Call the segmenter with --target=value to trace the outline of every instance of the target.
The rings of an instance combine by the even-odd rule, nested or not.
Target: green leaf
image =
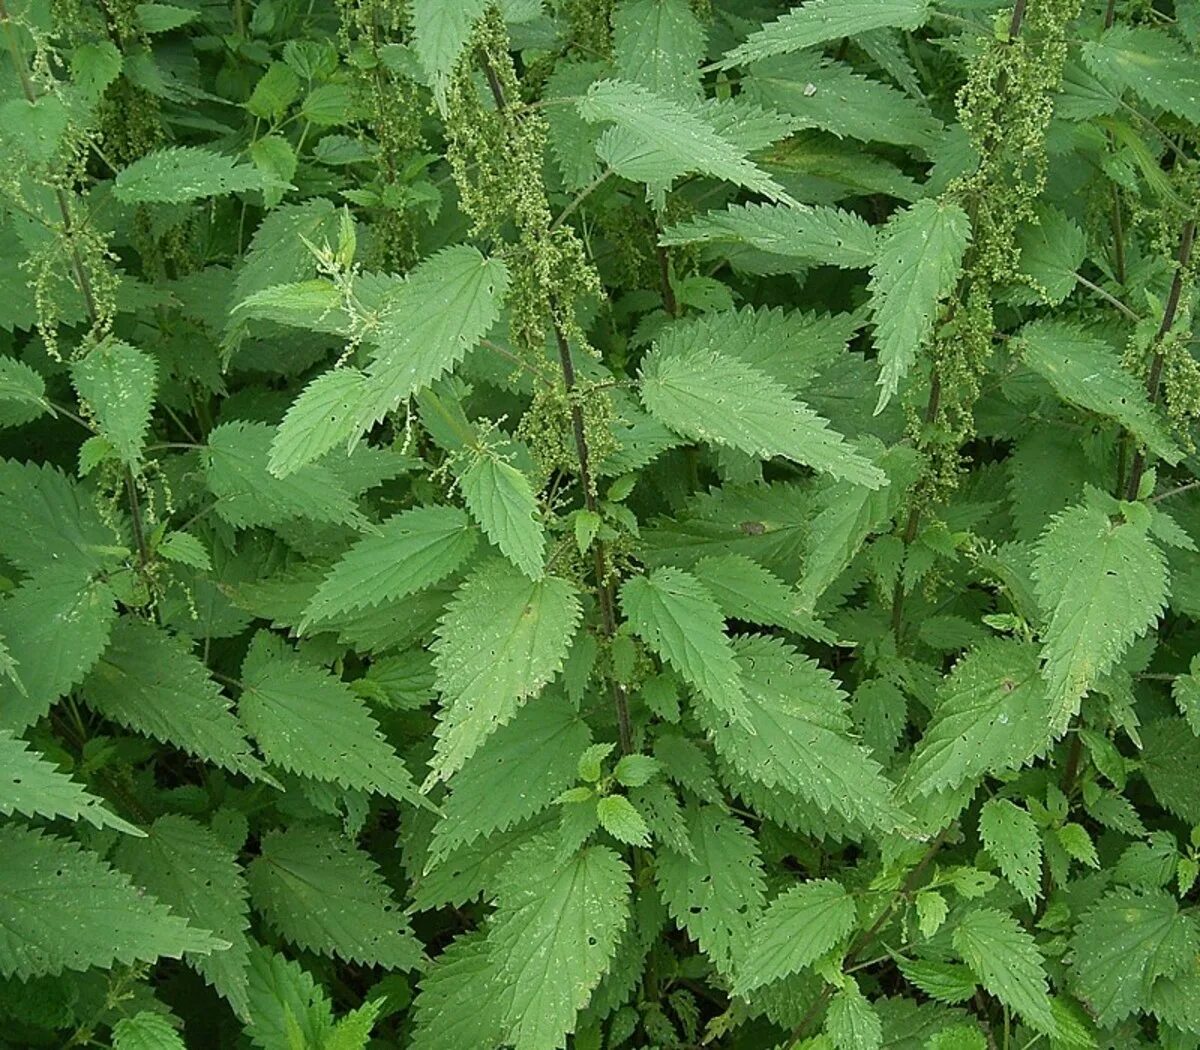
[[[376,534],[363,537],[334,565],[306,606],[300,629],[305,630],[311,624],[329,621],[356,610],[398,600],[441,581],[460,567],[475,548],[477,535],[462,511],[452,507],[429,506],[415,508],[396,515],[380,526]]]
[[[588,727],[568,701],[554,690],[521,708],[510,723],[495,731],[464,767],[449,780],[449,795],[441,804],[442,818],[434,829],[430,850],[433,860],[440,861],[450,852],[498,830],[504,830],[548,807],[560,793],[574,783],[577,765],[590,737]],[[522,786],[519,792],[509,790],[514,783]]]
[[[249,1017],[248,970],[250,943],[245,932],[249,929],[248,892],[234,853],[211,831],[190,818],[168,813],[154,821],[147,837],[121,842],[114,862],[140,886],[194,925],[208,929],[230,947],[204,954],[186,953],[185,958],[228,1002],[236,1014],[243,1018]]]
[[[816,879],[794,886],[775,899],[761,916],[751,932],[746,950],[738,961],[733,993],[743,999],[760,986],[776,981],[810,966],[842,942],[856,925],[857,915],[855,903],[840,883],[830,879]]]
[[[487,0],[414,0],[410,12],[414,49],[440,108],[446,110],[446,93],[451,76],[471,36],[474,25],[488,8]]]
[[[887,481],[882,472],[857,453],[820,417],[764,372],[711,349],[660,345],[643,361],[641,373],[641,398],[653,417],[689,439],[728,446],[761,458],[782,456],[870,488],[879,488]]]
[[[956,1004],[970,999],[976,992],[976,980],[967,967],[957,964],[920,960],[898,962],[905,979],[931,998],[941,1003]]]
[[[660,239],[663,245],[724,242],[747,245],[760,251],[797,260],[798,265],[832,265],[849,268],[870,267],[876,258],[876,231],[855,213],[827,207],[748,204],[728,205],[724,211],[714,211],[669,227]]]
[[[113,193],[119,201],[132,204],[165,203],[183,203],[203,198],[263,189],[270,185],[260,170],[250,164],[239,164],[232,158],[198,146],[171,147],[146,154],[118,173],[113,185]]]
[[[634,631],[668,664],[727,717],[734,720],[745,720],[746,699],[732,645],[724,630],[724,620],[719,607],[704,585],[690,573],[675,568],[660,568],[647,575],[633,577],[623,585],[620,595],[621,606]]]
[[[1077,272],[1086,255],[1086,235],[1063,211],[1056,208],[1044,206],[1038,209],[1037,219],[1026,224],[1018,231],[1017,246],[1020,253],[1020,271],[1033,281],[1036,287],[1035,301],[1044,301],[1050,305],[1059,305],[1074,290],[1078,281]]]
[[[876,325],[875,341],[882,366],[879,383],[882,388],[876,412],[880,412],[898,391],[900,384],[915,362],[918,351],[932,335],[939,305],[951,294],[961,274],[964,256],[971,237],[970,220],[959,205],[925,198],[892,218],[883,232],[878,259],[871,273],[871,303]]]
[[[763,60],[750,66],[741,84],[746,99],[791,115],[793,129],[818,128],[842,140],[851,139],[866,143],[878,142],[930,151],[942,142],[943,126],[924,103],[901,92],[885,83],[860,74],[846,63],[829,60],[817,54],[802,54]],[[899,172],[862,149],[844,148],[839,152],[833,143],[817,140],[804,142],[803,152],[786,154],[785,165],[803,171],[811,164],[816,177],[826,176],[843,185],[910,200],[919,195],[919,190]]]
[[[557,844],[544,838],[525,847],[505,866],[498,879],[497,906],[486,940],[504,998],[512,997],[504,1018],[505,1043],[519,1050],[556,1050],[575,1029],[575,1019],[608,967],[629,916],[629,869],[616,853],[604,847],[591,847],[565,859],[556,860]]]
[[[320,464],[307,464],[282,477],[274,475],[268,466],[273,441],[278,439],[276,430],[266,424],[236,420],[219,425],[210,432],[204,456],[207,484],[217,500],[215,512],[235,528],[278,525],[294,518],[337,524],[362,524],[364,519],[351,498],[331,470]]]
[[[916,748],[903,782],[906,795],[928,795],[965,784],[987,774],[997,775],[1020,768],[1046,749],[1052,737],[1046,708],[1047,690],[1040,669],[1036,646],[1013,639],[990,639],[963,657],[940,686],[932,718]]]
[[[320,376],[309,385],[289,409],[271,448],[270,470],[276,477],[286,477],[341,443],[350,446],[377,421],[460,362],[498,320],[508,286],[508,271],[500,258],[487,259],[471,246],[456,244],[422,261],[390,294],[381,308],[381,315],[368,335],[373,359],[364,371],[346,368]]]
[[[1081,918],[1071,942],[1071,967],[1075,991],[1092,1009],[1100,1026],[1109,1028],[1140,1008],[1144,1010],[1156,978],[1176,976],[1189,966],[1200,947],[1200,933],[1192,916],[1181,913],[1175,900],[1163,890],[1138,891],[1118,888],[1104,895]]]
[[[15,812],[28,816],[64,817],[70,820],[85,820],[96,828],[110,827],[134,836],[143,836],[144,832],[109,811],[102,799],[90,793],[81,785],[8,730],[0,728],[0,814],[10,816]]]
[[[706,32],[686,0],[629,0],[617,8],[613,15],[613,48],[616,73],[621,80],[637,84],[662,97],[676,97],[683,101],[694,100],[699,94],[700,75],[699,64],[705,52]]]
[[[157,385],[156,361],[141,350],[117,340],[107,340],[72,365],[72,377],[76,390],[87,403],[96,420],[99,432],[113,447],[122,461],[133,468],[139,466],[146,439]]]
[[[692,857],[666,850],[659,854],[656,872],[658,889],[673,919],[698,943],[720,972],[728,976],[746,948],[751,930],[765,903],[763,868],[758,846],[751,832],[736,818],[714,805],[691,807],[686,816],[688,838],[694,848]]]
[[[1141,772],[1158,802],[1168,811],[1193,824],[1200,824],[1200,793],[1197,789],[1196,771],[1200,758],[1200,738],[1191,733],[1183,722],[1174,718],[1161,718],[1147,723],[1140,731],[1143,747],[1141,758]]]
[[[561,669],[582,610],[572,583],[550,575],[535,583],[510,564],[495,559],[480,566],[463,582],[439,623],[433,647],[442,705],[433,774],[444,779],[459,769],[496,729],[510,721],[524,701],[537,694]]]
[[[471,513],[489,538],[518,568],[533,580],[540,580],[544,574],[545,538],[538,503],[531,485],[525,474],[490,451],[483,451],[473,456],[471,463],[460,476],[459,482],[463,497]]]
[[[883,1027],[881,1018],[863,994],[855,981],[851,980],[834,994],[830,1002],[826,1016],[825,1031],[837,1050],[878,1050],[883,1044]]]
[[[1172,463],[1178,462],[1182,453],[1166,431],[1165,420],[1159,419],[1141,383],[1123,368],[1119,354],[1107,343],[1067,321],[1041,319],[1025,326],[1020,332],[1019,345],[1026,364],[1050,383],[1064,400],[1083,409],[1114,419],[1158,456]]]
[[[410,1050],[460,1050],[464,1048],[500,1045],[505,1041],[505,1018],[510,1009],[516,989],[513,984],[500,984],[497,964],[492,958],[488,941],[477,931],[457,936],[423,975],[414,1007],[414,1030]]]
[[[101,515],[94,495],[53,467],[0,460],[0,498],[5,510],[0,516],[0,550],[6,560],[25,573],[36,573],[43,568],[70,569],[81,579],[107,566],[114,552],[122,553],[121,536]]]
[[[995,909],[987,908],[972,911],[962,916],[954,926],[952,936],[954,946],[987,991],[1016,1012],[1033,1028],[1044,1033],[1054,1033],[1057,1029],[1048,991],[1043,958],[1032,936],[1010,915]]]
[[[1083,57],[1089,68],[1098,76],[1121,89],[1131,91],[1151,106],[1157,107],[1194,124],[1200,124],[1200,72],[1196,67],[1195,56],[1187,53],[1172,37],[1148,26],[1135,27],[1120,25],[1108,29],[1100,40],[1084,42]]]
[[[261,763],[252,753],[241,726],[230,710],[232,704],[185,642],[152,623],[135,616],[124,616],[118,623],[103,658],[80,689],[87,704],[108,719],[169,744],[229,770],[254,779],[268,779]]]
[[[598,799],[596,806],[596,814],[602,828],[620,842],[633,846],[648,847],[650,842],[649,829],[644,819],[628,798],[622,795],[609,795]]]
[[[175,531],[167,533],[157,546],[156,553],[168,560],[206,572],[213,570],[208,552],[200,540],[188,533]]]
[[[795,7],[775,21],[752,33],[747,40],[726,54],[719,64],[719,68],[728,68],[776,55],[785,54],[876,29],[890,27],[912,30],[923,24],[929,9],[929,0],[810,0],[802,6]]]
[[[832,811],[852,822],[891,831],[909,822],[892,797],[893,788],[867,750],[852,736],[853,724],[845,703],[845,696],[827,672],[776,639],[751,636],[736,641],[735,650],[744,686],[750,729],[737,724],[726,726],[716,712],[701,706],[696,710],[719,755],[743,775],[775,794],[786,792],[817,807],[822,814]]]
[[[187,923],[153,898],[138,891],[125,875],[112,869],[95,854],[81,849],[79,844],[15,825],[0,826],[0,850],[4,857],[4,878],[0,888],[0,975],[26,980],[35,976],[73,970],[155,961],[159,956],[180,957],[186,952],[207,953],[225,948],[225,942]]]
[[[291,1034],[298,1032],[301,1047],[319,1047],[332,1025],[332,1007],[323,990],[299,964],[256,944],[250,951],[247,979],[250,1016],[247,1032],[252,1042],[262,1050],[292,1049]]]
[[[0,426],[20,426],[31,421],[49,410],[46,398],[45,382],[41,374],[22,361],[10,356],[0,356]]]
[[[155,1012],[143,1010],[131,1017],[123,1017],[113,1026],[112,1037],[114,1050],[187,1050],[183,1040],[167,1018]],[[137,5],[143,7],[157,5]]]
[[[305,663],[285,647],[254,644],[243,668],[239,715],[268,761],[293,773],[338,784],[346,788],[378,793],[419,805],[426,805],[404,764],[381,733],[365,702],[346,684],[322,668]]]
[[[115,594],[103,580],[80,576],[75,566],[63,565],[33,574],[0,602],[0,637],[5,640],[19,679],[0,678],[0,725],[18,731],[45,715],[52,704],[82,680],[106,648],[117,616]]]
[[[386,1003],[386,998],[377,998],[369,1001],[348,1013],[338,1021],[322,1045],[322,1050],[367,1050],[371,1032],[377,1023],[380,1014]]]
[[[614,125],[601,138],[597,149],[601,159],[625,178],[664,187],[675,179],[691,173],[703,174],[753,190],[772,200],[795,203],[780,185],[747,159],[747,151],[717,131],[703,108],[659,95],[638,84],[612,79],[593,82],[577,104],[580,115],[589,122]]]
[[[293,824],[285,830],[268,832],[262,839],[261,853],[248,865],[247,874],[252,901],[281,935],[301,948],[355,962],[408,971],[420,962],[421,947],[405,921],[373,859],[352,842],[316,825]]]
[[[156,3],[138,3],[135,8],[137,19],[143,31],[149,34],[168,32],[186,25],[199,18],[199,12],[173,5]]]
[[[802,557],[803,571],[797,584],[794,599],[794,610],[800,614],[811,613],[821,597],[849,565],[872,533],[881,532],[903,506],[908,491],[918,478],[922,460],[918,453],[902,445],[897,445],[879,454],[874,463],[889,477],[886,488],[872,490],[845,480],[822,479],[812,497],[816,510],[805,537]]]
[[[1064,732],[1084,695],[1115,663],[1132,642],[1156,622],[1166,602],[1168,577],[1165,558],[1148,533],[1148,521],[1114,520],[1092,492],[1085,502],[1058,514],[1037,545],[1034,566],[1037,597],[1047,620],[1043,636],[1044,675],[1049,689],[1049,722],[1055,735]]]
[[[1038,826],[1030,813],[1007,799],[993,798],[984,803],[980,813],[979,830],[985,847],[996,861],[1005,877],[1032,907],[1041,893],[1042,865],[1042,849]]]

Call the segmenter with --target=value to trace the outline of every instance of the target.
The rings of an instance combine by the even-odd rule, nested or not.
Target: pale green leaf
[[[751,931],[765,903],[763,867],[756,839],[741,821],[714,805],[690,808],[686,817],[688,838],[694,848],[692,857],[666,850],[657,859],[656,878],[659,891],[673,919],[698,943],[720,972],[729,975],[737,958],[745,951]]]
[[[1200,933],[1192,916],[1180,912],[1177,902],[1164,890],[1137,891],[1123,888],[1110,891],[1081,916],[1071,943],[1071,967],[1074,991],[1089,1005],[1101,1026],[1110,1027],[1145,1005],[1157,977],[1174,977],[1190,965],[1200,948]]]
[[[200,147],[182,146],[163,149],[146,154],[118,173],[113,185],[113,192],[119,201],[133,204],[182,203],[203,198],[263,189],[269,184],[260,170],[250,164],[238,164],[234,158]]]
[[[596,814],[602,828],[619,841],[628,845],[647,847],[650,841],[649,830],[645,820],[628,798],[622,795],[608,795],[599,799],[596,804]]]
[[[706,31],[686,0],[628,0],[618,6],[613,16],[613,45],[616,74],[622,80],[640,85],[661,96],[691,100],[699,96],[700,80],[699,64],[704,55]]]
[[[710,593],[696,577],[682,569],[660,568],[648,575],[632,577],[623,585],[620,595],[621,606],[634,631],[668,664],[696,690],[731,720],[745,720],[746,699],[732,645],[724,630],[724,621],[720,608]]]
[[[102,579],[81,575],[74,566],[66,564],[33,574],[0,601],[0,638],[4,639],[17,670],[19,682],[8,677],[0,677],[0,725],[17,731],[45,716],[51,705],[85,677],[107,646],[117,614],[114,592]]]
[[[849,268],[869,267],[874,263],[876,251],[875,230],[856,214],[829,207],[749,204],[729,205],[724,211],[712,211],[669,227],[660,239],[664,245],[699,243],[744,244],[763,252],[796,260],[797,265],[832,265]]]
[[[194,925],[211,930],[214,935],[230,945],[226,948],[203,954],[189,953],[184,957],[229,1003],[238,1017],[249,1017],[248,970],[250,943],[245,932],[249,929],[248,892],[235,856],[212,831],[188,817],[170,814],[157,818],[146,837],[121,843],[114,862],[151,894]]]
[[[965,784],[986,774],[996,775],[1020,768],[1047,748],[1051,738],[1046,685],[1041,674],[1036,646],[1013,639],[990,639],[960,659],[939,688],[933,716],[915,750],[903,782],[907,796],[928,795]]]
[[[1166,602],[1168,577],[1165,558],[1142,521],[1116,520],[1092,497],[1056,516],[1037,546],[1034,567],[1037,596],[1047,621],[1043,636],[1044,675],[1049,691],[1049,721],[1054,734],[1063,733],[1087,691],[1111,668],[1130,644],[1156,622]]]
[[[494,732],[468,763],[449,780],[449,795],[441,804],[442,818],[432,831],[431,858],[441,860],[451,851],[498,830],[504,830],[547,807],[564,790],[574,783],[577,765],[590,736],[589,729],[570,703],[553,689],[520,709],[511,722]],[[512,784],[521,784],[521,791],[511,791]]]
[[[561,669],[582,610],[574,586],[564,579],[548,575],[536,583],[506,562],[494,560],[481,565],[462,585],[441,619],[433,645],[438,688],[443,698],[434,766],[436,776],[444,779],[459,769],[496,729],[510,721],[524,701],[538,693]]]
[[[463,498],[472,515],[492,542],[523,572],[533,580],[540,580],[544,574],[545,535],[534,490],[525,474],[490,451],[484,451],[474,456],[470,464],[460,475],[459,482]]]
[[[1145,25],[1135,27],[1120,24],[1110,29],[1098,40],[1084,42],[1083,59],[1096,75],[1120,88],[1132,91],[1148,104],[1162,109],[1194,124],[1200,124],[1200,73],[1194,55],[1188,54],[1170,35]]]
[[[450,77],[470,39],[475,22],[484,14],[488,7],[487,0],[415,0],[409,9],[413,38],[413,47],[440,107],[444,110]]]
[[[502,995],[512,997],[505,1016],[506,1042],[517,1050],[557,1050],[575,1027],[575,1019],[606,971],[629,916],[629,869],[614,851],[598,845],[559,860],[557,844],[541,838],[516,854],[498,877],[497,908],[488,931],[487,944]]]
[[[299,964],[265,948],[256,945],[251,948],[247,976],[247,988],[250,1016],[247,1032],[252,1042],[262,1050],[290,1050],[289,1032],[299,1032],[302,1047],[319,1047],[324,1036],[332,1026],[332,1009],[324,990]]]
[[[140,463],[146,438],[157,385],[156,361],[142,350],[110,338],[73,363],[72,372],[73,383],[78,393],[87,403],[96,421],[100,435],[110,443],[125,464],[135,468]]]
[[[1105,341],[1066,321],[1042,319],[1025,326],[1019,334],[1019,346],[1026,364],[1045,379],[1065,401],[1085,410],[1114,419],[1158,456],[1172,463],[1178,462],[1182,453],[1167,432],[1165,419],[1160,419],[1145,392],[1144,385],[1123,367],[1120,354]]]
[[[1031,814],[1008,799],[994,797],[985,803],[980,811],[979,830],[985,847],[996,861],[1005,877],[1032,907],[1041,893],[1042,861],[1042,848],[1038,827]]]
[[[638,84],[617,80],[601,80],[590,85],[577,108],[586,121],[615,125],[601,137],[598,150],[602,159],[621,176],[663,187],[683,175],[697,173],[732,182],[774,200],[795,203],[785,190],[747,158],[747,151],[718,132],[700,107],[658,95]]]
[[[893,217],[883,231],[878,257],[870,280],[871,303],[876,325],[875,339],[882,367],[879,384],[882,388],[876,413],[883,410],[916,360],[918,351],[932,335],[939,305],[951,294],[961,274],[963,259],[972,234],[967,213],[958,205],[925,198]]]
[[[229,770],[260,780],[266,775],[261,763],[252,753],[241,726],[230,710],[232,704],[185,642],[147,620],[128,615],[119,621],[102,659],[83,684],[80,691],[87,704],[108,719],[169,744]]]
[[[879,1015],[861,991],[855,981],[851,980],[834,994],[829,1004],[825,1022],[825,1031],[836,1050],[878,1050],[883,1044],[883,1025]]]
[[[123,1017],[112,1027],[113,1050],[186,1050],[185,1043],[167,1018],[160,1014],[150,1011],[142,1011],[131,1017]],[[143,7],[160,5],[138,5]]]
[[[775,21],[752,33],[748,39],[727,54],[718,65],[725,68],[776,55],[784,54],[876,29],[890,27],[912,30],[923,24],[929,9],[929,0],[809,0],[804,5],[795,7]]]
[[[955,948],[987,991],[1013,1010],[1035,1030],[1050,1034],[1057,1030],[1048,990],[1044,959],[1033,938],[1010,914],[986,907],[969,912],[961,917],[953,927],[952,940]]]

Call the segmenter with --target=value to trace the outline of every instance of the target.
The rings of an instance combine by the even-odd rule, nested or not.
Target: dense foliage
[[[1200,1046],[1200,357],[1192,329],[1200,135],[1200,1],[1190,0],[503,0],[0,0],[0,922],[0,1045],[11,1047],[515,1050],[654,1048],[1005,1050]]]

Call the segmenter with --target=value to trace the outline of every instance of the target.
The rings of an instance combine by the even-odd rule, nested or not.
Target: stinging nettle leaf
[[[332,568],[305,608],[300,630],[356,610],[397,600],[440,582],[460,567],[475,548],[478,536],[460,509],[442,506],[412,508],[394,516],[380,526],[377,533],[360,539]]]
[[[871,304],[876,326],[875,340],[882,367],[879,384],[882,388],[876,412],[882,412],[915,362],[919,350],[932,335],[939,305],[950,295],[961,274],[964,256],[971,238],[970,222],[966,212],[958,205],[925,198],[892,218],[881,236],[878,258],[871,272]]]
[[[728,68],[769,57],[788,53],[876,29],[890,27],[912,30],[923,24],[929,10],[929,0],[810,0],[802,5],[793,8],[774,22],[764,26],[727,54],[718,64],[718,68]]]
[[[648,410],[664,424],[691,439],[725,445],[758,457],[782,456],[872,489],[886,485],[886,475],[858,453],[819,416],[766,374],[738,360],[702,347],[684,350],[658,348],[642,362],[641,397]]]
[[[458,479],[463,498],[474,517],[490,540],[523,572],[533,580],[540,580],[544,574],[545,533],[540,518],[540,512],[533,488],[525,474],[490,451],[477,453]]]
[[[463,582],[439,623],[433,645],[438,688],[443,697],[432,778],[446,778],[460,768],[494,731],[511,720],[522,703],[540,692],[561,669],[582,610],[573,584],[551,575],[534,582],[507,562],[492,560],[481,565]]]
[[[72,365],[72,376],[75,388],[94,414],[100,433],[113,447],[126,465],[136,468],[140,463],[146,438],[157,385],[157,369],[155,360],[143,351],[117,340],[107,340]]]
[[[233,158],[199,147],[171,147],[147,154],[119,172],[114,182],[113,191],[118,200],[127,203],[182,203],[203,198],[264,189],[271,185],[260,170],[253,165],[237,163]]]

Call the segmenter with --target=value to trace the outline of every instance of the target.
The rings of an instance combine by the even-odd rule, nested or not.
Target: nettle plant
[[[1191,0],[671,0],[0,0],[0,286],[0,1044],[14,1047],[515,1050],[688,1047],[947,1050],[1200,1047],[1200,458],[1200,370],[1192,328],[1200,202],[1200,2]]]

